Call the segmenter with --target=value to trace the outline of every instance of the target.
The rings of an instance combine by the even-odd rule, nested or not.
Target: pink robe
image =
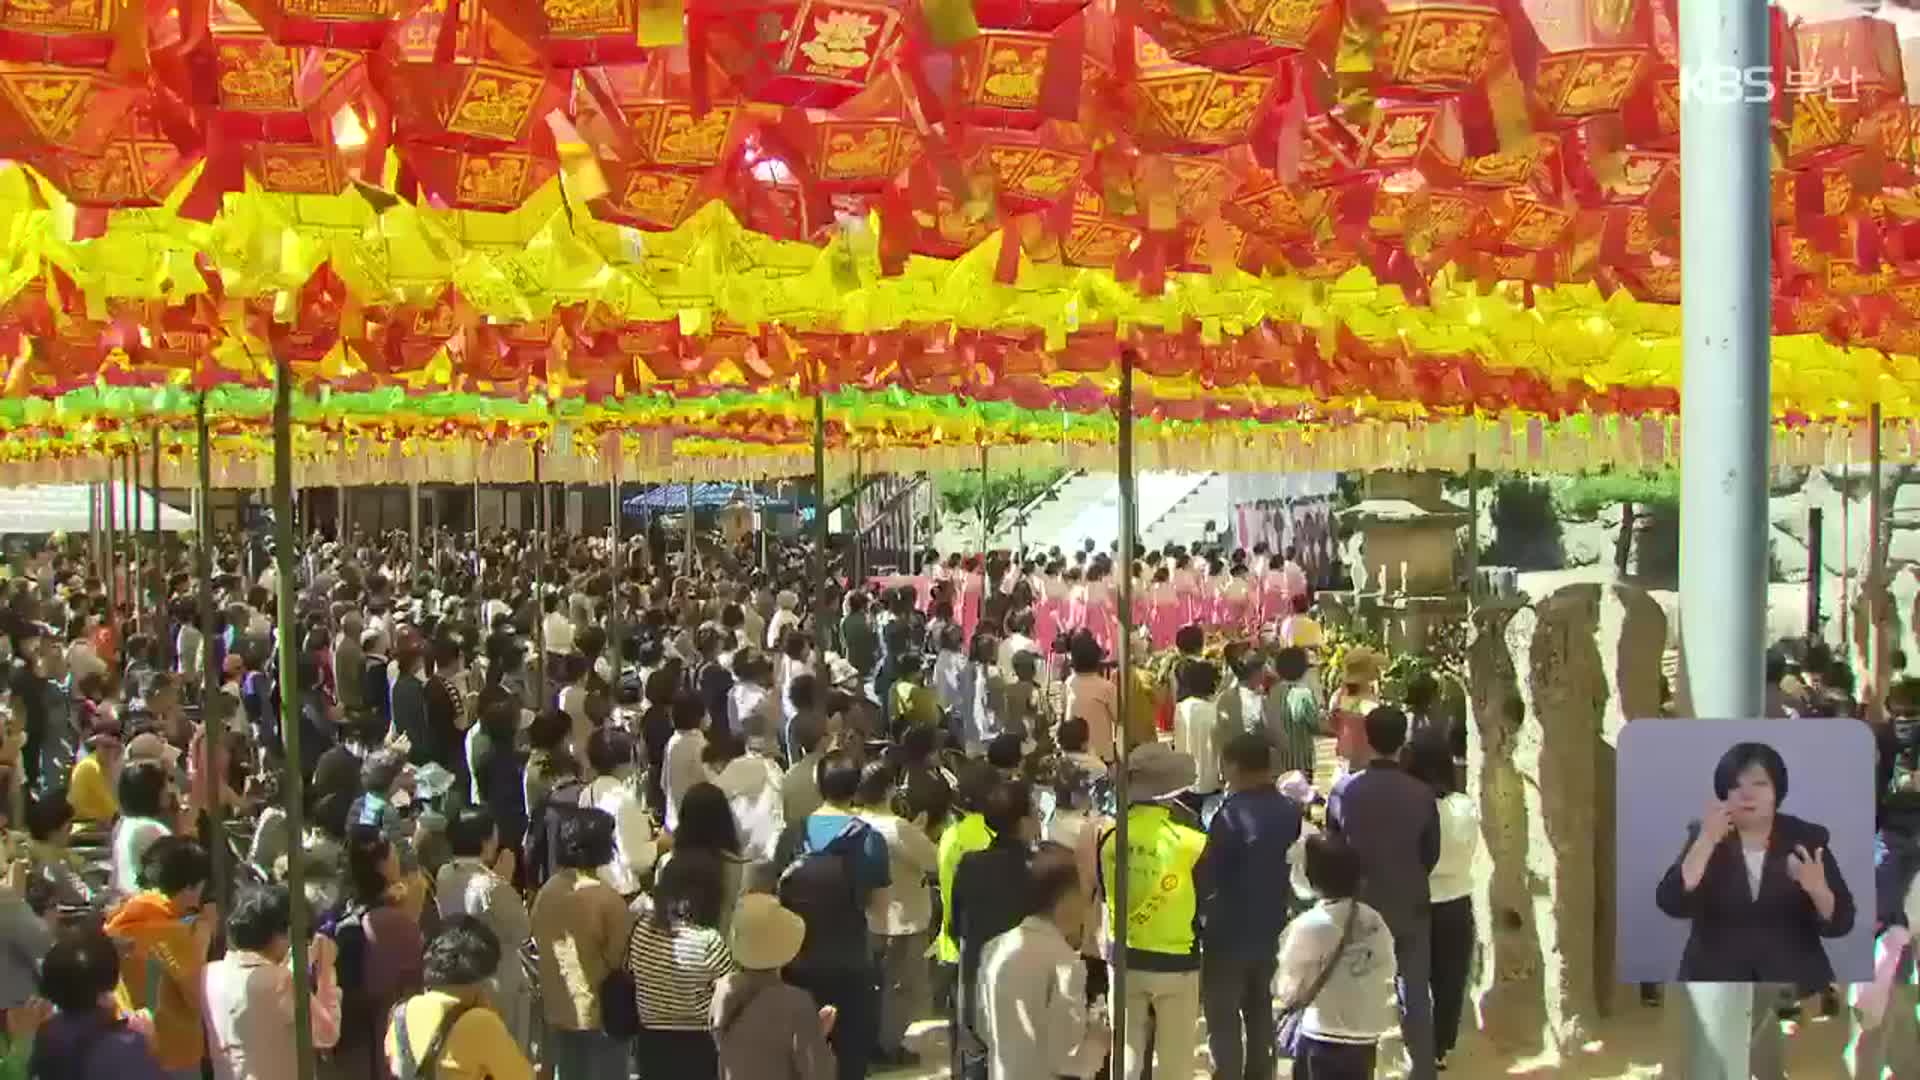
[[[971,642],[975,628],[978,622],[984,588],[984,578],[980,572],[968,572],[960,577],[957,592],[957,606],[956,617],[962,629],[964,639]]]
[[[1263,625],[1275,623],[1291,614],[1290,597],[1283,571],[1269,570],[1261,574],[1257,622]]]
[[[1203,623],[1205,614],[1201,601],[1201,580],[1199,574],[1191,569],[1175,569],[1171,575],[1171,582],[1182,607],[1183,624]]]
[[[1243,579],[1231,579],[1221,587],[1217,595],[1215,625],[1233,632],[1243,631],[1251,625],[1255,607],[1255,598]]]
[[[1035,591],[1035,636],[1037,644],[1051,656],[1054,642],[1063,628],[1069,625],[1066,621],[1068,598],[1066,586],[1060,578],[1053,576],[1046,576],[1036,580]]]
[[[1083,584],[1080,591],[1080,616],[1079,625],[1089,631],[1097,642],[1111,655],[1114,650],[1117,623],[1110,589],[1104,581]]]
[[[1178,631],[1184,626],[1184,606],[1176,588],[1170,582],[1153,585],[1149,601],[1148,623],[1155,648],[1161,650],[1173,648]]]

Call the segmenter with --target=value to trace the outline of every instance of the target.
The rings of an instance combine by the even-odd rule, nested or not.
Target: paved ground
[[[1582,1055],[1566,1060],[1540,1059],[1528,1060],[1502,1054],[1476,1032],[1466,1033],[1447,1075],[1478,1080],[1485,1077],[1552,1077],[1558,1080],[1644,1080],[1662,1076],[1660,1056],[1666,1043],[1666,1010],[1633,1005],[1607,1023]],[[1839,1078],[1846,1075],[1841,1057],[1846,1038],[1845,1019],[1813,1020],[1789,1034],[1787,1077]],[[917,1027],[910,1041],[932,1067],[874,1074],[892,1080],[929,1080],[950,1075],[944,1064],[946,1041],[945,1024],[924,1024]],[[1383,1063],[1375,1075],[1382,1080],[1405,1075],[1397,1063]],[[1201,1067],[1195,1074],[1196,1080],[1208,1078],[1203,1044]],[[1280,1076],[1291,1075],[1283,1063]]]

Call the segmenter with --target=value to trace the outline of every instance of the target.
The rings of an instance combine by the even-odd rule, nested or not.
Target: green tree
[[[1621,506],[1621,522],[1615,544],[1615,571],[1623,577],[1628,573],[1638,518],[1643,514],[1666,515],[1676,513],[1680,498],[1679,472],[1673,468],[1647,472],[1602,472],[1575,477],[1556,493],[1554,499],[1556,507],[1564,517],[1593,518],[1609,505]]]
[[[1030,471],[986,472],[983,491],[982,473],[977,470],[958,470],[935,474],[935,483],[942,511],[948,515],[973,517],[976,522],[984,520],[987,536],[997,535],[1009,514],[1037,498],[1063,474],[1063,469]]]

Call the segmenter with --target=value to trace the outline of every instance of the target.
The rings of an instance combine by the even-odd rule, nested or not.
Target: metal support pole
[[[533,452],[533,474],[536,497],[533,550],[535,573],[534,633],[539,664],[536,685],[542,713],[553,703],[548,694],[548,650],[544,632],[546,595],[545,584],[547,544],[547,509],[544,484],[541,479],[541,465],[545,447],[536,447]]]
[[[1769,353],[1771,264],[1769,102],[1763,94],[1681,94],[1682,174],[1683,318],[1687,331],[1683,376],[1682,429],[1681,646],[1695,711],[1704,717],[1746,718],[1762,716],[1768,561],[1768,486],[1770,443]],[[1750,0],[1689,0],[1678,8],[1682,82],[1704,75],[1709,86],[1730,74],[1743,87],[1749,74],[1770,71],[1768,10]],[[1695,1080],[1747,1080],[1756,1004],[1752,984],[1688,984],[1689,1065],[1679,1073]]]
[[[108,603],[108,613],[103,621],[110,624],[119,606],[119,598],[115,570],[117,553],[116,504],[117,500],[115,474],[115,467],[119,459],[117,455],[107,461],[107,479],[102,489],[105,499],[105,543],[101,571]]]
[[[417,586],[421,571],[421,525],[420,486],[417,481],[410,481],[407,488],[409,500],[408,522],[410,542],[409,553],[409,577]]]
[[[1806,638],[1810,643],[1821,638],[1822,599],[1821,592],[1823,573],[1823,508],[1813,507],[1808,510],[1808,548]]]
[[[988,532],[988,461],[989,451],[984,441],[980,448],[980,487],[978,505],[980,540],[979,552],[983,557],[990,543]],[[1131,610],[1123,607],[1122,611]]]
[[[130,445],[130,455],[126,466],[125,489],[128,506],[127,512],[129,552],[127,602],[132,609],[135,626],[144,630],[147,622],[142,585],[145,569],[145,561],[150,555],[143,541],[143,510],[140,495],[141,459],[141,444],[136,438]]]
[[[349,516],[348,512],[347,487],[338,483],[335,487],[336,497],[335,528],[335,539],[344,547],[347,537]]]
[[[213,794],[212,805],[206,808],[211,820],[210,835],[218,841],[225,836],[225,805],[218,795],[223,787],[213,766],[218,748],[224,745],[226,718],[220,693],[221,673],[216,662],[211,543],[211,453],[204,392],[196,400],[196,505],[202,516],[196,519],[194,552],[198,616],[201,639],[202,684],[199,690],[204,734],[202,742],[204,758],[198,763],[201,775],[214,778],[209,788]],[[229,847],[217,841],[210,852],[213,892],[223,910],[230,910],[233,897]]]
[[[694,495],[695,481],[691,477],[686,481],[685,494],[685,556],[683,574],[689,578],[693,577],[696,557],[696,533]]]
[[[1851,509],[1850,490],[1853,438],[1850,430],[1843,444],[1843,466],[1840,503],[1842,542],[1838,638],[1842,655],[1851,659],[1852,639],[1850,635],[1853,593],[1853,569],[1851,561]]]
[[[621,516],[620,481],[621,463],[617,454],[612,465],[613,476],[608,485],[610,516],[609,531],[612,574],[606,617],[608,647],[611,651],[611,661],[617,686],[624,663],[623,626],[621,622],[621,590],[626,570],[621,550]]]
[[[1470,453],[1468,461],[1468,488],[1469,536],[1466,554],[1467,574],[1467,596],[1470,609],[1478,593],[1479,545],[1480,541],[1479,520],[1480,492],[1477,453]]]
[[[1130,621],[1125,614],[1132,611],[1136,499],[1133,452],[1133,373],[1135,354],[1131,348],[1121,349],[1117,411],[1117,466],[1119,489],[1120,566],[1117,573],[1118,610],[1123,613],[1119,623],[1115,737],[1118,768],[1113,769],[1116,813],[1114,836],[1113,909],[1121,940],[1114,944],[1110,999],[1112,1014],[1112,1076],[1126,1076],[1126,982],[1130,916],[1128,859],[1130,802],[1126,778],[1126,720],[1131,714],[1133,688],[1132,667],[1133,636]]]
[[[96,568],[101,562],[101,537],[103,526],[103,515],[100,497],[100,487],[97,481],[90,481],[88,485],[88,500],[89,520],[88,531],[89,557]]]
[[[756,510],[754,518],[755,538],[755,544],[758,554],[758,566],[763,573],[767,570],[767,540],[764,517],[767,512],[764,502]],[[763,478],[762,488],[771,486],[770,475]]]
[[[150,445],[152,514],[151,529],[151,545],[154,563],[152,605],[160,629],[164,631],[166,624],[164,609],[166,601],[166,574],[168,569],[161,527],[161,433],[157,424],[152,432]]]
[[[1881,718],[1891,666],[1890,627],[1890,597],[1887,592],[1885,507],[1882,480],[1882,408],[1877,402],[1870,406],[1869,420],[1870,488],[1870,511],[1869,564],[1866,574],[1869,623],[1868,649],[1871,684],[1866,700],[1868,720],[1877,721]]]
[[[280,572],[276,573],[279,668],[284,689],[281,695],[281,725],[287,758],[285,807],[288,815],[288,834],[297,844],[289,861],[288,886],[291,896],[304,897],[305,861],[297,845],[304,832],[304,772],[300,751],[302,687],[297,686],[299,642],[296,637],[296,586],[292,560],[285,555],[294,547],[292,454],[291,449],[291,375],[285,354],[276,355],[276,391],[274,415],[274,532]],[[304,974],[293,979],[293,1019],[297,1080],[313,1080],[315,1061],[310,1022],[310,986]],[[293,903],[290,935],[292,952],[291,967],[296,974],[308,972],[310,933],[305,903]]]
[[[812,441],[816,506],[813,532],[812,577],[816,591],[814,601],[815,616],[814,637],[820,648],[827,648],[827,634],[834,621],[828,593],[829,566],[828,555],[829,532],[826,461],[826,413],[824,393],[819,376],[820,372],[816,369],[814,384],[814,409]]]

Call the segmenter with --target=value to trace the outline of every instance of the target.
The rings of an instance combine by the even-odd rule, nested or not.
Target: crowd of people
[[[0,645],[11,657],[12,738],[0,750],[26,835],[0,899],[5,1054],[36,1076],[273,1078],[291,1075],[301,1023],[330,1079],[543,1077],[853,1077],[919,1062],[921,1021],[947,1020],[949,1068],[965,1077],[1108,1076],[1181,1076],[1210,1059],[1214,1075],[1269,1078],[1287,1053],[1298,1077],[1370,1077],[1381,1040],[1399,1030],[1414,1078],[1443,1069],[1457,1039],[1474,936],[1467,869],[1479,830],[1458,784],[1458,733],[1435,721],[1430,684],[1385,701],[1378,656],[1349,652],[1329,694],[1310,594],[1288,553],[1165,550],[1139,560],[1132,612],[1116,611],[1111,553],[1005,553],[927,560],[923,573],[810,588],[804,547],[713,549],[689,566],[649,540],[497,533],[441,536],[416,555],[404,537],[311,537],[284,559],[220,536],[211,581],[198,581],[184,548],[123,552],[109,581],[78,544],[51,544],[5,583]],[[1115,669],[1117,636],[1138,633],[1135,670]],[[292,970],[294,926],[311,926],[303,972]],[[275,604],[281,574],[294,576],[290,620]],[[1111,1001],[1114,962],[1126,967],[1123,1001]],[[1338,761],[1317,759],[1321,737],[1337,739]],[[298,773],[302,829],[287,804]]]

